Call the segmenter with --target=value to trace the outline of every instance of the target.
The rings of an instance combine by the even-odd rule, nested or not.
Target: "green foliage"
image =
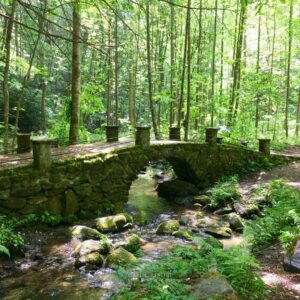
[[[3,248],[2,247],[2,252],[5,253],[5,249],[12,253],[18,253],[22,252],[22,250],[24,243],[23,239],[20,233],[16,232],[17,224],[17,220],[18,219],[14,218],[9,219],[7,216],[0,215],[0,244]]]
[[[117,299],[155,299],[159,300],[166,299],[193,299],[189,294],[191,288],[190,279],[209,275],[220,274],[226,277],[233,287],[241,299],[261,299],[265,293],[265,289],[262,281],[255,271],[260,267],[246,249],[237,247],[226,251],[212,247],[201,240],[198,247],[184,246],[175,246],[169,254],[155,261],[147,263],[138,273],[138,279],[130,287],[130,276],[123,269],[119,269],[118,276],[128,285]]]
[[[284,184],[282,180],[273,180],[267,188],[266,197],[272,202],[272,207],[265,208],[264,213],[265,216],[252,221],[247,222],[244,233],[253,251],[259,251],[262,247],[267,246],[279,238],[282,243],[282,246],[287,250],[290,246],[293,239],[300,231],[300,201],[299,203],[300,192]]]
[[[18,231],[19,229],[36,225],[40,224],[45,224],[50,226],[54,226],[58,225],[61,221],[61,217],[54,215],[52,215],[45,211],[40,217],[35,214],[30,214],[25,216],[21,218],[16,218],[14,217],[10,218],[6,216],[0,214],[0,253],[3,253],[9,256],[11,252],[12,253],[20,253],[23,251],[24,241],[21,235]]]
[[[208,191],[210,195],[210,205],[214,208],[222,207],[223,206],[234,201],[239,199],[240,197],[240,192],[238,188],[236,186],[238,180],[238,176],[234,176],[230,177],[225,177],[220,180],[215,186]]]
[[[8,249],[9,248],[7,248],[4,246],[0,245],[0,255],[1,253],[7,255],[9,257],[10,257],[10,253]]]
[[[41,222],[47,225],[51,226],[55,226],[59,224],[62,220],[62,218],[61,217],[56,215],[52,215],[47,212],[44,212],[41,216],[40,218]]]

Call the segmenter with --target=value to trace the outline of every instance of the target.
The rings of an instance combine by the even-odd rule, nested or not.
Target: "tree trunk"
[[[218,0],[215,0],[215,11],[214,26],[213,45],[212,57],[211,76],[211,120],[210,124],[212,128],[214,125],[214,111],[215,107],[214,103],[215,91],[215,67],[216,49],[217,29],[218,8]]]
[[[170,37],[170,93],[171,99],[170,106],[170,110],[169,127],[173,127],[172,126],[174,122],[174,106],[175,100],[174,89],[175,91],[174,85],[175,65],[175,47],[174,43],[175,37],[175,11],[174,7],[171,3],[170,5],[171,21],[171,27],[170,32],[171,30]]]
[[[71,112],[70,125],[69,140],[69,144],[74,144],[78,143],[79,136],[80,116],[80,90],[81,86],[80,67],[80,20],[79,3],[77,0],[73,5],[73,29],[72,36],[73,40],[72,55],[72,77],[71,100]]]
[[[189,126],[190,111],[191,99],[191,47],[190,30],[191,12],[190,14],[191,8],[190,10],[191,4],[191,0],[188,0],[187,17],[187,27],[186,31],[187,37],[187,101],[186,106],[185,127],[185,133],[184,138],[186,142],[188,140]]]
[[[300,120],[300,89],[299,87],[298,94],[298,100],[297,107],[296,120],[296,124],[295,135],[298,139],[299,138],[299,134]]]
[[[257,80],[259,75],[260,69],[260,56],[261,32],[261,17],[259,14],[258,30],[258,34],[257,51],[256,68]],[[255,111],[256,109],[255,118],[255,136],[257,139],[258,135],[259,115],[259,104],[261,96],[260,93],[257,93],[256,96],[256,104]]]
[[[184,45],[183,56],[182,68],[181,81],[180,96],[178,106],[178,117],[177,122],[178,122],[177,126],[181,128],[182,112],[183,103],[184,95],[184,86],[185,80],[186,64],[187,48],[188,40],[189,20],[190,11],[189,6],[188,6],[186,18],[185,35]]]
[[[202,6],[203,5],[202,0],[200,0],[199,16],[198,27],[198,31],[197,52],[197,71],[198,76],[202,75],[202,41],[203,37],[202,20],[203,11]],[[199,122],[201,115],[201,111],[202,97],[200,97],[200,93],[202,92],[203,88],[202,78],[200,78],[200,83],[197,84],[196,91],[196,106],[198,109],[198,116],[196,116],[194,126],[195,130],[198,130]]]
[[[292,25],[293,27],[293,0],[290,0],[289,22],[288,37],[288,51],[287,66],[287,70],[286,89],[286,96],[285,115],[284,125],[285,127],[285,133],[287,139],[289,135],[288,120],[289,122],[289,112],[290,92],[290,78],[291,60],[292,46],[293,30]]]
[[[114,121],[115,125],[118,125],[119,121],[119,108],[118,89],[118,68],[119,62],[118,64],[119,59],[118,46],[118,19],[117,12],[116,10],[115,17],[115,33],[114,31],[115,39],[115,55],[114,59],[115,69],[115,119]]]
[[[222,17],[221,26],[222,24],[221,35],[221,47],[220,70],[220,81],[219,94],[220,100],[219,104],[220,108],[222,105],[223,99],[223,89],[224,71],[224,29],[225,23],[224,25],[225,17],[225,10],[223,5]],[[219,124],[222,124],[222,115],[220,111],[218,116],[219,122]]]
[[[153,93],[152,72],[151,51],[150,25],[150,11],[149,2],[147,2],[146,7],[146,18],[147,38],[147,59],[148,79],[148,83],[149,103],[150,111],[152,120],[152,124],[156,140],[160,138],[159,137],[157,129],[156,118],[154,102],[153,97]]]
[[[240,90],[241,68],[242,50],[243,46],[243,42],[247,9],[247,4],[245,3],[240,6],[240,13],[238,30],[235,54],[235,57],[233,65],[233,83],[232,87],[230,103],[229,107],[228,124],[229,127],[233,126],[235,117],[237,113],[239,98]]]
[[[9,17],[10,17],[8,21],[7,26],[5,42],[5,55],[3,75],[3,81],[2,85],[3,91],[3,97],[4,107],[3,118],[4,126],[3,137],[3,141],[4,151],[6,152],[8,151],[9,135],[9,113],[10,107],[9,86],[9,77],[10,59],[11,51],[10,42],[11,42],[13,26],[14,22],[15,12],[17,4],[17,0],[12,0],[11,7],[11,11]]]
[[[112,72],[111,53],[111,21],[109,13],[109,9],[107,13],[108,15],[108,54],[107,52],[108,60],[108,72],[107,77],[108,75],[107,86],[107,98],[106,117],[107,121],[106,119],[107,126],[109,126],[111,122],[111,90]]]

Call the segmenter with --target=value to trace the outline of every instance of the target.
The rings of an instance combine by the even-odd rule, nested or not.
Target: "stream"
[[[109,268],[95,268],[85,266],[75,270],[74,263],[74,249],[80,241],[70,235],[71,226],[59,226],[54,228],[44,227],[37,229],[27,229],[22,232],[25,242],[25,257],[18,258],[13,261],[0,261],[0,298],[4,300],[31,299],[109,299],[119,291],[123,284],[115,277],[115,271]],[[200,217],[209,222],[218,222],[220,217],[203,211],[198,208],[189,208],[177,205],[158,196],[156,190],[158,182],[170,179],[172,175],[168,172],[163,173],[163,165],[155,164],[148,167],[132,184],[126,209],[134,218],[134,227],[124,232],[107,235],[114,245],[123,241],[125,237],[133,233],[140,233],[143,243],[143,256],[139,257],[138,269],[145,263],[153,260],[165,254],[173,245],[195,243],[167,235],[160,236],[155,233],[157,227],[160,222],[171,219],[194,219]],[[242,242],[241,234],[233,233],[232,238],[221,240],[226,248],[236,245]],[[82,225],[93,226],[93,220],[84,222],[79,222],[75,225]],[[194,231],[194,236],[203,236],[203,232],[199,229]]]

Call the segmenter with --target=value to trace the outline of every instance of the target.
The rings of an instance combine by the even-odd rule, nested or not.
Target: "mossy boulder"
[[[159,196],[163,197],[168,199],[181,198],[189,196],[193,196],[197,195],[199,191],[197,187],[191,183],[176,179],[176,180],[167,181],[160,184],[159,185],[157,190]]]
[[[292,244],[291,248],[285,256],[283,266],[285,271],[295,273],[300,273],[300,235],[296,236]]]
[[[208,236],[203,237],[203,240],[208,244],[214,248],[223,249],[223,243],[214,237],[210,235],[206,235]]]
[[[209,227],[204,229],[204,232],[217,238],[230,238],[232,234],[232,230],[228,227]]]
[[[100,241],[92,240],[88,240],[84,241],[77,246],[75,250],[75,255],[81,257],[81,256],[85,256],[93,252],[96,252],[101,254],[105,254],[109,253],[111,249],[111,244],[107,237],[106,239]]]
[[[80,267],[88,264],[98,266],[96,267],[100,267],[103,265],[104,259],[102,255],[100,253],[96,252],[93,252],[86,255],[81,256],[75,261],[75,265],[78,269]]]
[[[192,232],[191,232],[188,230],[179,230],[172,233],[172,235],[176,237],[184,239],[188,241],[192,241],[193,239],[193,237]]]
[[[244,227],[244,224],[242,218],[238,214],[234,213],[229,213],[231,214],[225,215],[223,216],[223,220],[229,222],[230,226],[233,230],[240,231],[242,231]]]
[[[213,276],[204,278],[200,278],[193,284],[191,292],[191,296],[196,299],[216,299],[229,300],[238,299],[232,287],[225,277],[224,277],[220,275],[217,275]]]
[[[208,205],[210,203],[210,199],[209,196],[205,195],[196,195],[198,196],[194,196],[193,199],[193,203],[195,204],[197,203],[203,205]]]
[[[107,257],[105,263],[106,265],[111,267],[112,266],[116,265],[119,266],[136,264],[137,263],[137,259],[133,254],[122,247],[119,247],[111,252]]]
[[[114,215],[95,219],[95,225],[97,229],[101,232],[105,233],[112,232],[117,232],[129,227],[131,227],[133,223],[133,219],[131,215],[125,213],[121,213],[121,214]]]
[[[236,213],[245,218],[250,218],[254,215],[258,215],[260,211],[259,206],[255,204],[248,204],[236,203],[233,205],[236,212]]]
[[[93,240],[104,240],[108,238],[95,229],[85,226],[77,225],[72,228],[72,235],[83,241],[92,239]]]
[[[141,241],[140,237],[136,234],[132,234],[134,235],[131,235],[126,238],[124,248],[128,251],[133,253],[139,250],[141,245]]]
[[[163,235],[163,234],[172,235],[173,233],[174,232],[179,230],[180,229],[180,225],[178,220],[168,220],[159,224],[156,230],[156,234]]]
[[[187,225],[193,221],[191,220],[193,220],[191,216],[181,216],[179,220],[180,225]]]

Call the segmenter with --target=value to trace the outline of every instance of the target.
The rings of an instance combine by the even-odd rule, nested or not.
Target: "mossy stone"
[[[232,234],[232,230],[228,227],[208,227],[204,229],[204,232],[213,236],[217,238],[230,238]]]
[[[80,256],[75,262],[75,266],[78,268],[85,265],[89,264],[94,265],[98,267],[100,267],[103,265],[104,259],[102,255],[100,253],[96,252],[93,252],[86,255]]]
[[[111,244],[107,237],[106,239],[100,241],[92,240],[86,240],[81,243],[76,247],[75,251],[75,255],[78,256],[82,256],[87,255],[93,252],[97,252],[101,254],[108,254],[111,249]]]
[[[194,196],[193,198],[193,202],[196,203],[203,205],[206,205],[210,203],[210,199],[209,196],[205,195],[197,195],[199,196]]]
[[[174,235],[176,237],[184,239],[188,241],[192,241],[193,239],[193,237],[192,232],[191,232],[187,230],[179,230],[172,233],[172,235]]]
[[[137,258],[131,253],[122,247],[113,250],[108,256],[105,263],[106,263],[106,265],[111,267],[115,265],[121,266],[125,265],[129,265],[136,264],[137,262]]]
[[[128,251],[133,253],[139,250],[141,245],[141,241],[139,236],[136,234],[132,234],[134,235],[131,235],[126,238],[124,248]]]
[[[92,239],[95,240],[103,240],[107,239],[107,237],[99,232],[95,229],[85,226],[77,225],[72,228],[72,235],[78,238],[83,241],[86,240]]]
[[[95,225],[97,229],[101,232],[107,233],[108,232],[117,232],[129,227],[131,227],[133,222],[133,219],[131,215],[125,213],[121,213],[121,214],[114,215],[95,219]]]
[[[172,235],[173,233],[174,232],[179,230],[180,229],[180,225],[178,220],[168,220],[159,224],[156,231],[156,234],[162,235],[163,234]]]

